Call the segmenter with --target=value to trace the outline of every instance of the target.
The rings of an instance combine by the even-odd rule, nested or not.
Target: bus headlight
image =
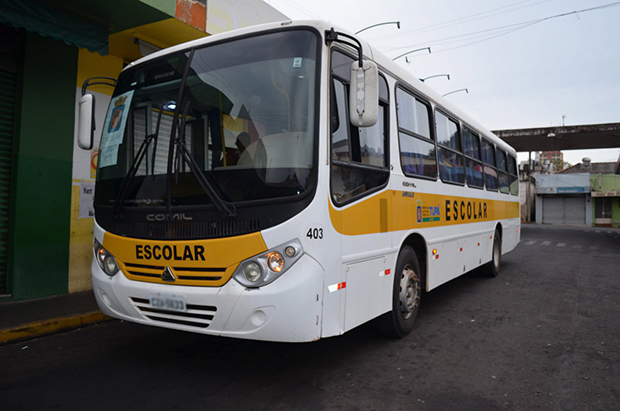
[[[98,264],[102,270],[105,274],[111,277],[117,274],[119,268],[113,255],[106,250],[96,239],[93,246],[94,250],[95,258]]]
[[[261,268],[260,268],[259,264],[258,264],[254,262],[249,262],[245,267],[244,271],[244,275],[246,279],[252,283],[256,283],[260,278],[262,274]]]
[[[242,285],[249,288],[257,288],[268,284],[274,281],[287,271],[303,254],[301,244],[297,239],[283,244],[268,251],[241,262],[232,277]]]

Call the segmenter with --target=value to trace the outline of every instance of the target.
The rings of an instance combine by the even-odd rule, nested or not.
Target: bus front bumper
[[[323,271],[320,265],[308,255],[304,255],[283,275],[272,283],[258,289],[248,289],[232,279],[221,287],[181,286],[132,281],[128,279],[120,272],[112,277],[107,276],[93,259],[92,268],[92,280],[95,297],[102,312],[109,316],[142,324],[219,336],[271,341],[292,342],[314,341],[320,338],[323,291]],[[150,298],[154,295],[182,299],[186,305],[186,312],[179,312],[156,309],[150,305]]]

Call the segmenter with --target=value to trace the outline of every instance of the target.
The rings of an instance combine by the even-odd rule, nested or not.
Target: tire
[[[417,255],[411,247],[405,245],[398,256],[394,278],[392,306],[392,310],[377,319],[377,325],[381,333],[389,337],[400,338],[404,337],[412,331],[419,311],[421,292],[421,278]]]
[[[501,265],[501,236],[498,230],[495,230],[494,238],[493,242],[492,255],[491,261],[487,263],[484,267],[485,274],[490,277],[497,277],[500,271]]]

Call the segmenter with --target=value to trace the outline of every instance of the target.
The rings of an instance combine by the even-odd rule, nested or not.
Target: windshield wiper
[[[151,173],[154,180],[155,174],[155,165],[157,148],[158,142],[158,138],[160,127],[163,109],[165,104],[163,100],[162,102],[158,114],[156,125],[156,130],[154,135],[154,139],[152,157]],[[148,166],[147,168],[147,174],[148,172]]]
[[[199,166],[185,145],[185,132],[187,115],[189,110],[189,101],[185,106],[179,132],[179,137],[174,142],[176,147],[175,156],[175,177],[178,184],[179,164],[181,155],[186,162],[202,188],[216,207],[225,217],[236,218],[236,209],[234,205],[223,200],[218,194],[212,185],[202,172]]]
[[[121,185],[121,188],[115,201],[112,215],[116,217],[124,205],[125,200],[128,194],[131,183],[133,181],[142,161],[146,154],[151,141],[155,140],[157,143],[164,103],[162,102],[158,115],[155,133],[152,134],[145,137],[131,165],[128,173],[125,177]],[[155,156],[155,150],[153,154],[152,168],[154,172]],[[148,172],[148,163],[147,165],[147,174]]]
[[[213,186],[206,178],[204,174],[200,171],[200,168],[185,146],[184,138],[187,113],[189,109],[189,100],[185,107],[181,124],[179,127],[178,121],[179,113],[187,81],[188,76],[195,51],[195,49],[191,49],[184,71],[180,86],[177,100],[178,104],[175,110],[173,119],[169,149],[166,186],[167,198],[167,208],[170,213],[172,204],[172,185],[173,157],[179,152],[187,162],[192,172],[203,189],[220,213],[229,218],[234,218],[237,216],[235,207],[231,204],[226,202],[218,195]],[[176,167],[180,166],[178,156],[177,158]],[[178,168],[176,171],[178,181]],[[178,131],[178,137],[174,138]]]

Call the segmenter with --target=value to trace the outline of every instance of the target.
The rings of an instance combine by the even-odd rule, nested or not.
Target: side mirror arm
[[[327,30],[325,34],[326,44],[330,44],[335,41],[337,41],[348,45],[354,48],[358,51],[358,58],[359,68],[362,69],[363,67],[363,48],[361,42],[356,38],[352,36],[345,33],[340,32],[336,32],[333,27],[329,30]],[[339,38],[340,36],[353,41],[356,44],[352,44]]]

